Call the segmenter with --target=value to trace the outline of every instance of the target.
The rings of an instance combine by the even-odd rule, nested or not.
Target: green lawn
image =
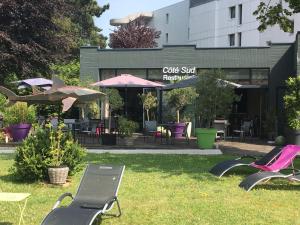
[[[252,224],[280,224],[285,225],[300,224],[300,184],[277,180],[263,185],[248,193],[237,187],[242,178],[253,171],[245,168],[238,173],[219,179],[214,177],[208,173],[209,168],[216,163],[231,156],[212,156],[208,157],[198,156],[156,155],[115,155],[107,154],[101,155],[89,154],[86,161],[108,164],[125,164],[126,168],[119,194],[123,214],[121,218],[114,218],[104,219],[102,224],[143,225],[193,224],[197,225]],[[4,192],[28,192],[32,194],[28,202],[25,218],[26,225],[36,225],[40,224],[44,216],[48,213],[59,195],[66,192],[75,192],[82,172],[73,178],[70,186],[66,188],[50,186],[42,183],[24,184],[14,182],[8,170],[13,165],[13,155],[0,155],[0,189]],[[0,202],[0,225],[17,224],[18,214],[18,204]],[[300,165],[300,160],[296,164]]]

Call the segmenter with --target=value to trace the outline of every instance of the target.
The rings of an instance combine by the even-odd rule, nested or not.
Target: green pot
[[[214,145],[217,131],[217,129],[212,128],[206,129],[208,128],[196,128],[195,131],[196,134],[198,147],[201,149],[212,149]]]

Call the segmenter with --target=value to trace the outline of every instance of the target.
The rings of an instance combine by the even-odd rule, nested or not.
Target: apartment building
[[[158,41],[159,47],[166,45],[173,45],[192,44],[198,47],[239,47],[262,46],[266,46],[272,43],[291,43],[295,41],[295,37],[300,28],[300,15],[298,14],[293,16],[294,22],[294,33],[284,33],[278,26],[270,27],[264,33],[257,30],[259,23],[253,13],[257,8],[261,0],[186,0],[181,2],[159,9],[149,13],[137,13],[121,19],[112,19],[110,24],[115,26],[125,24],[133,20],[139,16],[144,16],[148,20],[148,25],[155,28],[161,32],[161,36]]]

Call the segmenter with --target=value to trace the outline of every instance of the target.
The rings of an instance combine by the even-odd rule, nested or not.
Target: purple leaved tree
[[[109,47],[114,48],[153,48],[158,46],[157,42],[156,41],[160,36],[161,32],[160,31],[156,31],[155,29],[148,26],[143,18],[139,18],[127,24],[119,27],[110,34],[110,38]]]

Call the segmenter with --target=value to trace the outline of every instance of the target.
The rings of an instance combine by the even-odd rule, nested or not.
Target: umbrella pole
[[[127,100],[128,96],[128,90],[126,86],[125,89],[125,114],[127,118],[128,114],[128,104],[127,106],[128,102]]]

